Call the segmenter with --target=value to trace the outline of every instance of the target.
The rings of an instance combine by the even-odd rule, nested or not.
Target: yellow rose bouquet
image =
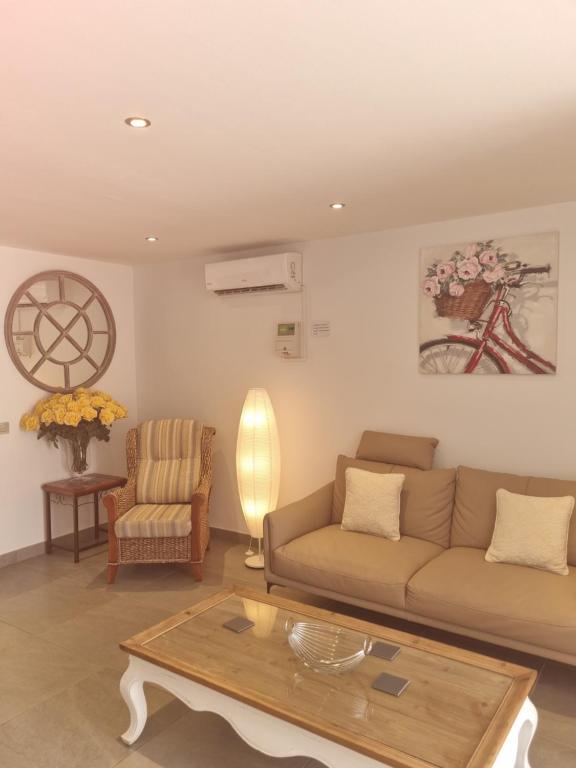
[[[38,439],[45,438],[57,448],[59,438],[69,440],[73,454],[72,470],[80,474],[87,469],[86,453],[89,442],[92,438],[103,441],[110,441],[110,427],[115,420],[127,417],[127,409],[105,392],[88,390],[79,388],[72,392],[65,394],[55,394],[39,401],[31,412],[26,413],[21,417],[20,426],[27,431],[38,431]]]

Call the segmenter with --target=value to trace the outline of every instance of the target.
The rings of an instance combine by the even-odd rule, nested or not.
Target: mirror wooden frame
[[[116,342],[116,328],[113,313],[102,292],[92,283],[80,275],[69,271],[58,270],[39,273],[33,276],[20,285],[13,295],[8,305],[4,322],[4,335],[9,354],[15,366],[25,379],[43,391],[63,393],[70,392],[80,387],[89,387],[101,378],[109,366],[114,354]],[[41,359],[29,370],[22,364],[14,340],[14,336],[31,335],[42,355]],[[64,367],[64,386],[53,386],[34,376],[35,371],[39,369],[45,360]],[[50,302],[41,302],[30,293],[30,289],[36,282],[44,282],[49,280],[58,282],[58,300]],[[13,329],[16,310],[35,305],[37,312],[33,330],[15,332]],[[89,298],[81,305],[65,298],[64,280],[72,280],[82,285],[90,294]],[[86,359],[95,369],[93,374],[84,381],[70,385],[70,367]],[[39,336],[39,323],[45,317],[59,332],[57,339],[44,349]],[[64,326],[50,315],[50,307],[55,304],[61,304],[72,307],[76,312],[73,318]],[[106,330],[94,330],[91,320],[86,311],[95,300],[100,305],[106,321]],[[98,363],[89,354],[94,335],[107,335],[108,341],[102,362]],[[77,357],[67,361],[58,360],[50,356],[62,341],[68,341],[79,353]],[[84,320],[87,330],[87,341],[84,348],[68,333],[79,318]],[[21,302],[26,297],[27,303]]]

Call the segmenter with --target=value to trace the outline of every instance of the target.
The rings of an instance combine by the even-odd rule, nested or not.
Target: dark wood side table
[[[100,539],[99,506],[99,493],[124,485],[128,479],[122,477],[100,474],[88,474],[80,477],[74,477],[46,483],[41,486],[44,494],[45,544],[45,552],[50,553],[54,545],[74,552],[74,562],[79,563],[79,552],[106,543],[107,539]],[[71,550],[68,547],[53,543],[51,531],[51,494],[72,498],[73,522],[73,546]],[[81,547],[79,541],[78,514],[78,498],[93,494],[94,508],[94,541]]]

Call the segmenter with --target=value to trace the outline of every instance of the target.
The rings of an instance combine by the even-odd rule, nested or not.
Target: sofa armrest
[[[330,524],[331,518],[334,482],[331,482],[306,497],[268,514],[264,520],[264,550],[267,561],[274,550],[296,538]]]

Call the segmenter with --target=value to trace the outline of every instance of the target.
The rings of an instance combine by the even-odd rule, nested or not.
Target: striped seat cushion
[[[172,537],[184,537],[189,535],[191,530],[191,504],[137,504],[119,518],[114,525],[117,538],[149,538]]]
[[[203,425],[197,421],[180,419],[145,421],[138,428],[137,455],[137,479],[136,496],[138,504],[169,504],[189,502],[199,483],[201,458],[201,444]]]

